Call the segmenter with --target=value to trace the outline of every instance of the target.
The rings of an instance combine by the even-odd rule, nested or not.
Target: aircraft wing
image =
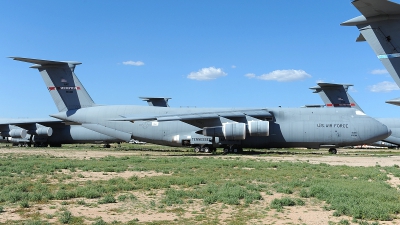
[[[25,129],[29,129],[33,126],[37,124],[39,124],[46,127],[56,127],[68,125],[73,125],[71,124],[67,124],[65,123],[67,122],[56,119],[50,118],[28,119],[13,119],[0,118],[0,127],[10,125],[14,125]]]
[[[153,115],[151,116],[142,116],[126,117],[111,119],[111,121],[129,121],[133,122],[138,121],[155,121],[159,122],[172,121],[181,121],[192,125],[200,128],[212,126],[216,126],[220,125],[225,122],[244,122],[248,120],[267,120],[273,118],[273,116],[268,110],[264,109],[250,109],[248,110],[240,110],[220,111],[202,112],[182,114]]]
[[[260,119],[272,118],[272,114],[266,110],[262,109],[257,110],[249,110],[227,111],[223,111],[203,112],[197,113],[179,114],[157,115],[150,116],[126,117],[111,119],[113,121],[132,121],[130,122],[139,121],[149,121],[156,120],[160,122],[163,121],[169,121],[188,120],[211,119],[223,117],[228,118],[233,118],[249,116]]]

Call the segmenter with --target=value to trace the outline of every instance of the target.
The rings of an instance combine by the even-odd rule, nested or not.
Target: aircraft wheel
[[[201,149],[200,146],[196,146],[194,149],[194,152],[198,153],[198,151],[199,153]]]
[[[230,153],[229,152],[230,149],[228,148],[224,148],[223,150],[224,154]]]
[[[209,153],[210,152],[210,148],[208,147],[204,147],[203,149],[205,153]]]
[[[329,151],[330,154],[337,154],[337,152],[336,148],[330,148]]]

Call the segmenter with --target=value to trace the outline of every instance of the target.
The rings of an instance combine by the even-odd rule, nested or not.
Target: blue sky
[[[1,103],[0,118],[29,118],[46,117],[57,110],[37,70],[29,68],[30,64],[14,61],[6,57],[13,56],[54,60],[83,62],[74,70],[96,104],[123,104],[146,105],[138,96],[172,97],[169,103],[172,107],[297,107],[308,104],[323,104],[318,95],[312,93],[308,88],[316,85],[317,81],[355,84],[350,93],[367,114],[376,117],[400,117],[400,107],[386,104],[385,100],[400,97],[400,91],[366,42],[355,43],[359,31],[354,27],[341,27],[340,23],[360,15],[349,0],[321,1],[309,0],[273,1],[269,0],[239,1],[189,1],[185,0],[157,1],[153,0],[129,1],[54,1],[46,0],[28,1],[15,0],[1,2],[0,13],[1,45],[0,51]]]

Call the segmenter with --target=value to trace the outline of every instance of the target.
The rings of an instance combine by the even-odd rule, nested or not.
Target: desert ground
[[[307,224],[400,224],[400,218],[396,214],[389,221],[379,220],[357,219],[350,216],[342,215],[338,216],[326,207],[327,203],[315,198],[303,198],[303,204],[287,207],[280,210],[271,207],[271,201],[293,195],[285,193],[273,192],[260,192],[261,198],[254,203],[244,206],[244,204],[228,204],[217,202],[207,206],[199,199],[189,200],[182,204],[162,204],[165,193],[165,187],[157,189],[142,189],[119,192],[114,195],[114,201],[104,204],[100,203],[99,198],[68,198],[64,200],[53,199],[46,201],[29,202],[29,207],[23,207],[21,203],[0,202],[2,209],[0,216],[0,224],[146,224],[186,224],[190,223],[201,224]],[[366,168],[371,167],[391,167],[400,165],[400,150],[380,149],[339,149],[337,155],[331,155],[323,150],[305,150],[301,149],[291,150],[282,149],[265,151],[255,151],[250,154],[212,154],[185,152],[178,150],[141,150],[143,146],[121,148],[117,146],[107,149],[96,146],[57,148],[22,148],[2,145],[0,149],[0,158],[15,157],[22,158],[30,156],[39,156],[51,159],[74,160],[82,161],[90,159],[101,159],[107,157],[119,158],[123,157],[174,158],[185,157],[198,159],[213,158],[220,160],[233,160],[265,162],[300,162],[317,165],[345,166]],[[163,177],[167,178],[172,174],[149,170],[137,171],[130,170],[114,172],[74,170],[62,169],[55,172],[53,176],[45,175],[47,184],[55,185],[61,182],[65,185],[72,183],[83,185],[90,181],[107,181],[118,178],[128,180],[133,177],[137,179],[156,177]],[[400,179],[388,172],[387,184],[399,192]],[[68,176],[66,179],[53,178],[59,175]],[[243,168],[243,170],[253,170],[254,168]],[[31,180],[40,179],[32,176]],[[134,199],[126,200],[133,195]],[[74,219],[68,220],[68,216]]]

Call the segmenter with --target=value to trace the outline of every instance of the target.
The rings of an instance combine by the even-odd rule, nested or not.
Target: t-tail
[[[400,4],[395,3],[387,0],[353,0],[352,4],[360,11],[362,15],[344,22],[340,25],[347,26],[357,26],[360,32],[359,37],[355,40],[358,42],[363,41],[367,41],[377,56],[399,87],[400,87],[400,11]],[[400,99],[393,99],[386,102],[397,105],[400,105]]]
[[[317,83],[317,86],[309,88],[315,91],[312,93],[318,93],[323,101],[327,107],[348,107],[355,108],[361,111],[363,111],[350,95],[348,93],[348,88],[354,85],[350,84],[345,84],[325,83]]]
[[[30,67],[33,68],[37,68],[39,71],[55,103],[57,107],[60,112],[82,108],[95,106],[94,102],[85,89],[77,77],[74,72],[75,66],[81,64],[80,62],[66,61],[55,61],[35,59],[16,57],[9,57],[15,60],[36,64]]]

